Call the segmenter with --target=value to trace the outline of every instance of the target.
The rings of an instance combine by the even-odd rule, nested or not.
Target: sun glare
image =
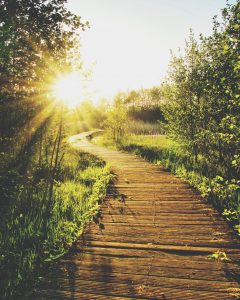
[[[73,109],[78,106],[81,101],[83,101],[82,79],[82,77],[80,73],[76,72],[71,73],[59,75],[56,79],[53,84],[52,91],[53,95],[56,99],[56,100],[60,101],[66,106],[71,109]]]

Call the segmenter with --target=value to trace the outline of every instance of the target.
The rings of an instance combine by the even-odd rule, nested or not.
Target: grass
[[[139,135],[152,135],[163,134],[166,132],[165,125],[163,122],[156,122],[152,123],[148,122],[139,120],[130,120],[132,121],[128,121],[128,132],[132,134]]]
[[[108,138],[108,135],[106,138],[106,134],[102,135],[97,135],[91,138],[91,142],[97,145],[105,147],[113,150],[117,150],[119,149],[119,145],[118,145],[112,140]]]
[[[163,148],[178,147],[178,144],[170,139],[165,136],[167,135],[128,135],[125,139],[123,143],[118,145],[112,140],[107,137],[105,136],[107,135],[101,135],[97,134],[92,140],[92,142],[98,145],[106,147],[110,149],[114,149],[115,150],[123,148],[121,147],[136,146],[143,147],[150,148],[148,147],[155,148],[159,148],[159,147]]]
[[[148,147],[155,148],[168,149],[172,147],[176,147],[175,148],[179,147],[179,144],[176,142],[170,139],[165,135],[130,135],[128,137],[124,143],[124,146],[128,146],[132,145]]]
[[[37,278],[42,267],[64,255],[69,248],[82,232],[86,224],[91,220],[98,210],[100,200],[104,198],[109,181],[111,177],[110,171],[103,161],[91,155],[68,148],[57,179],[54,183],[51,200],[50,202],[46,197],[46,180],[43,175],[40,180],[36,173],[29,178],[27,183],[18,185],[14,192],[16,197],[14,203],[9,209],[4,224],[2,223],[0,234],[0,299],[19,299],[19,292],[30,286],[33,281]],[[38,171],[38,173],[44,173],[44,168]]]

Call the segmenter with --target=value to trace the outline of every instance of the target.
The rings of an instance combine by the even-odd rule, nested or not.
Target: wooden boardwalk
[[[202,198],[189,185],[162,169],[132,155],[95,146],[86,141],[81,142],[76,139],[73,143],[77,147],[100,156],[108,162],[116,175],[115,184],[111,187],[102,207],[101,212],[88,227],[84,236],[80,238],[75,248],[56,265],[50,268],[44,278],[30,294],[24,299],[99,299],[103,300],[110,299],[122,300],[127,299],[192,299],[197,300],[216,299],[239,299],[240,292],[239,285],[240,277],[239,263],[240,259],[239,240],[232,230],[213,207]],[[207,256],[219,251],[225,252],[230,260],[211,259]]]

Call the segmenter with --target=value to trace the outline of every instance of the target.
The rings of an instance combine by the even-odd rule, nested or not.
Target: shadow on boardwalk
[[[101,211],[88,226],[85,233],[67,255],[56,264],[51,266],[41,281],[34,290],[29,292],[25,299],[176,299],[239,299],[239,280],[240,276],[239,265],[240,256],[239,251],[239,240],[233,231],[213,207],[197,194],[195,190],[181,180],[160,168],[132,155],[99,147],[93,146],[87,140],[80,142],[73,138],[73,144],[77,147],[102,157],[110,163],[117,177],[106,198],[102,204]],[[217,259],[209,259],[214,252]]]

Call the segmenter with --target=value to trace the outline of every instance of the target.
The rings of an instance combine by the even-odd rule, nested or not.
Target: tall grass
[[[67,250],[82,232],[86,224],[90,221],[97,211],[99,206],[99,200],[104,198],[111,175],[109,169],[104,162],[91,155],[68,148],[57,177],[54,182],[51,198],[46,197],[46,192],[47,176],[42,175],[32,174],[24,184],[18,183],[14,193],[15,200],[9,209],[4,221],[1,225],[0,236],[0,299],[19,299],[19,291],[31,285],[31,283],[38,275],[39,270],[47,263],[57,259],[66,253]],[[43,166],[42,169],[38,170],[38,174],[46,174]]]
[[[133,120],[128,122],[128,131],[130,134],[143,135],[141,134],[148,135],[152,135],[165,134],[166,130],[166,125],[162,122],[156,122],[154,123],[146,122],[138,120]]]

